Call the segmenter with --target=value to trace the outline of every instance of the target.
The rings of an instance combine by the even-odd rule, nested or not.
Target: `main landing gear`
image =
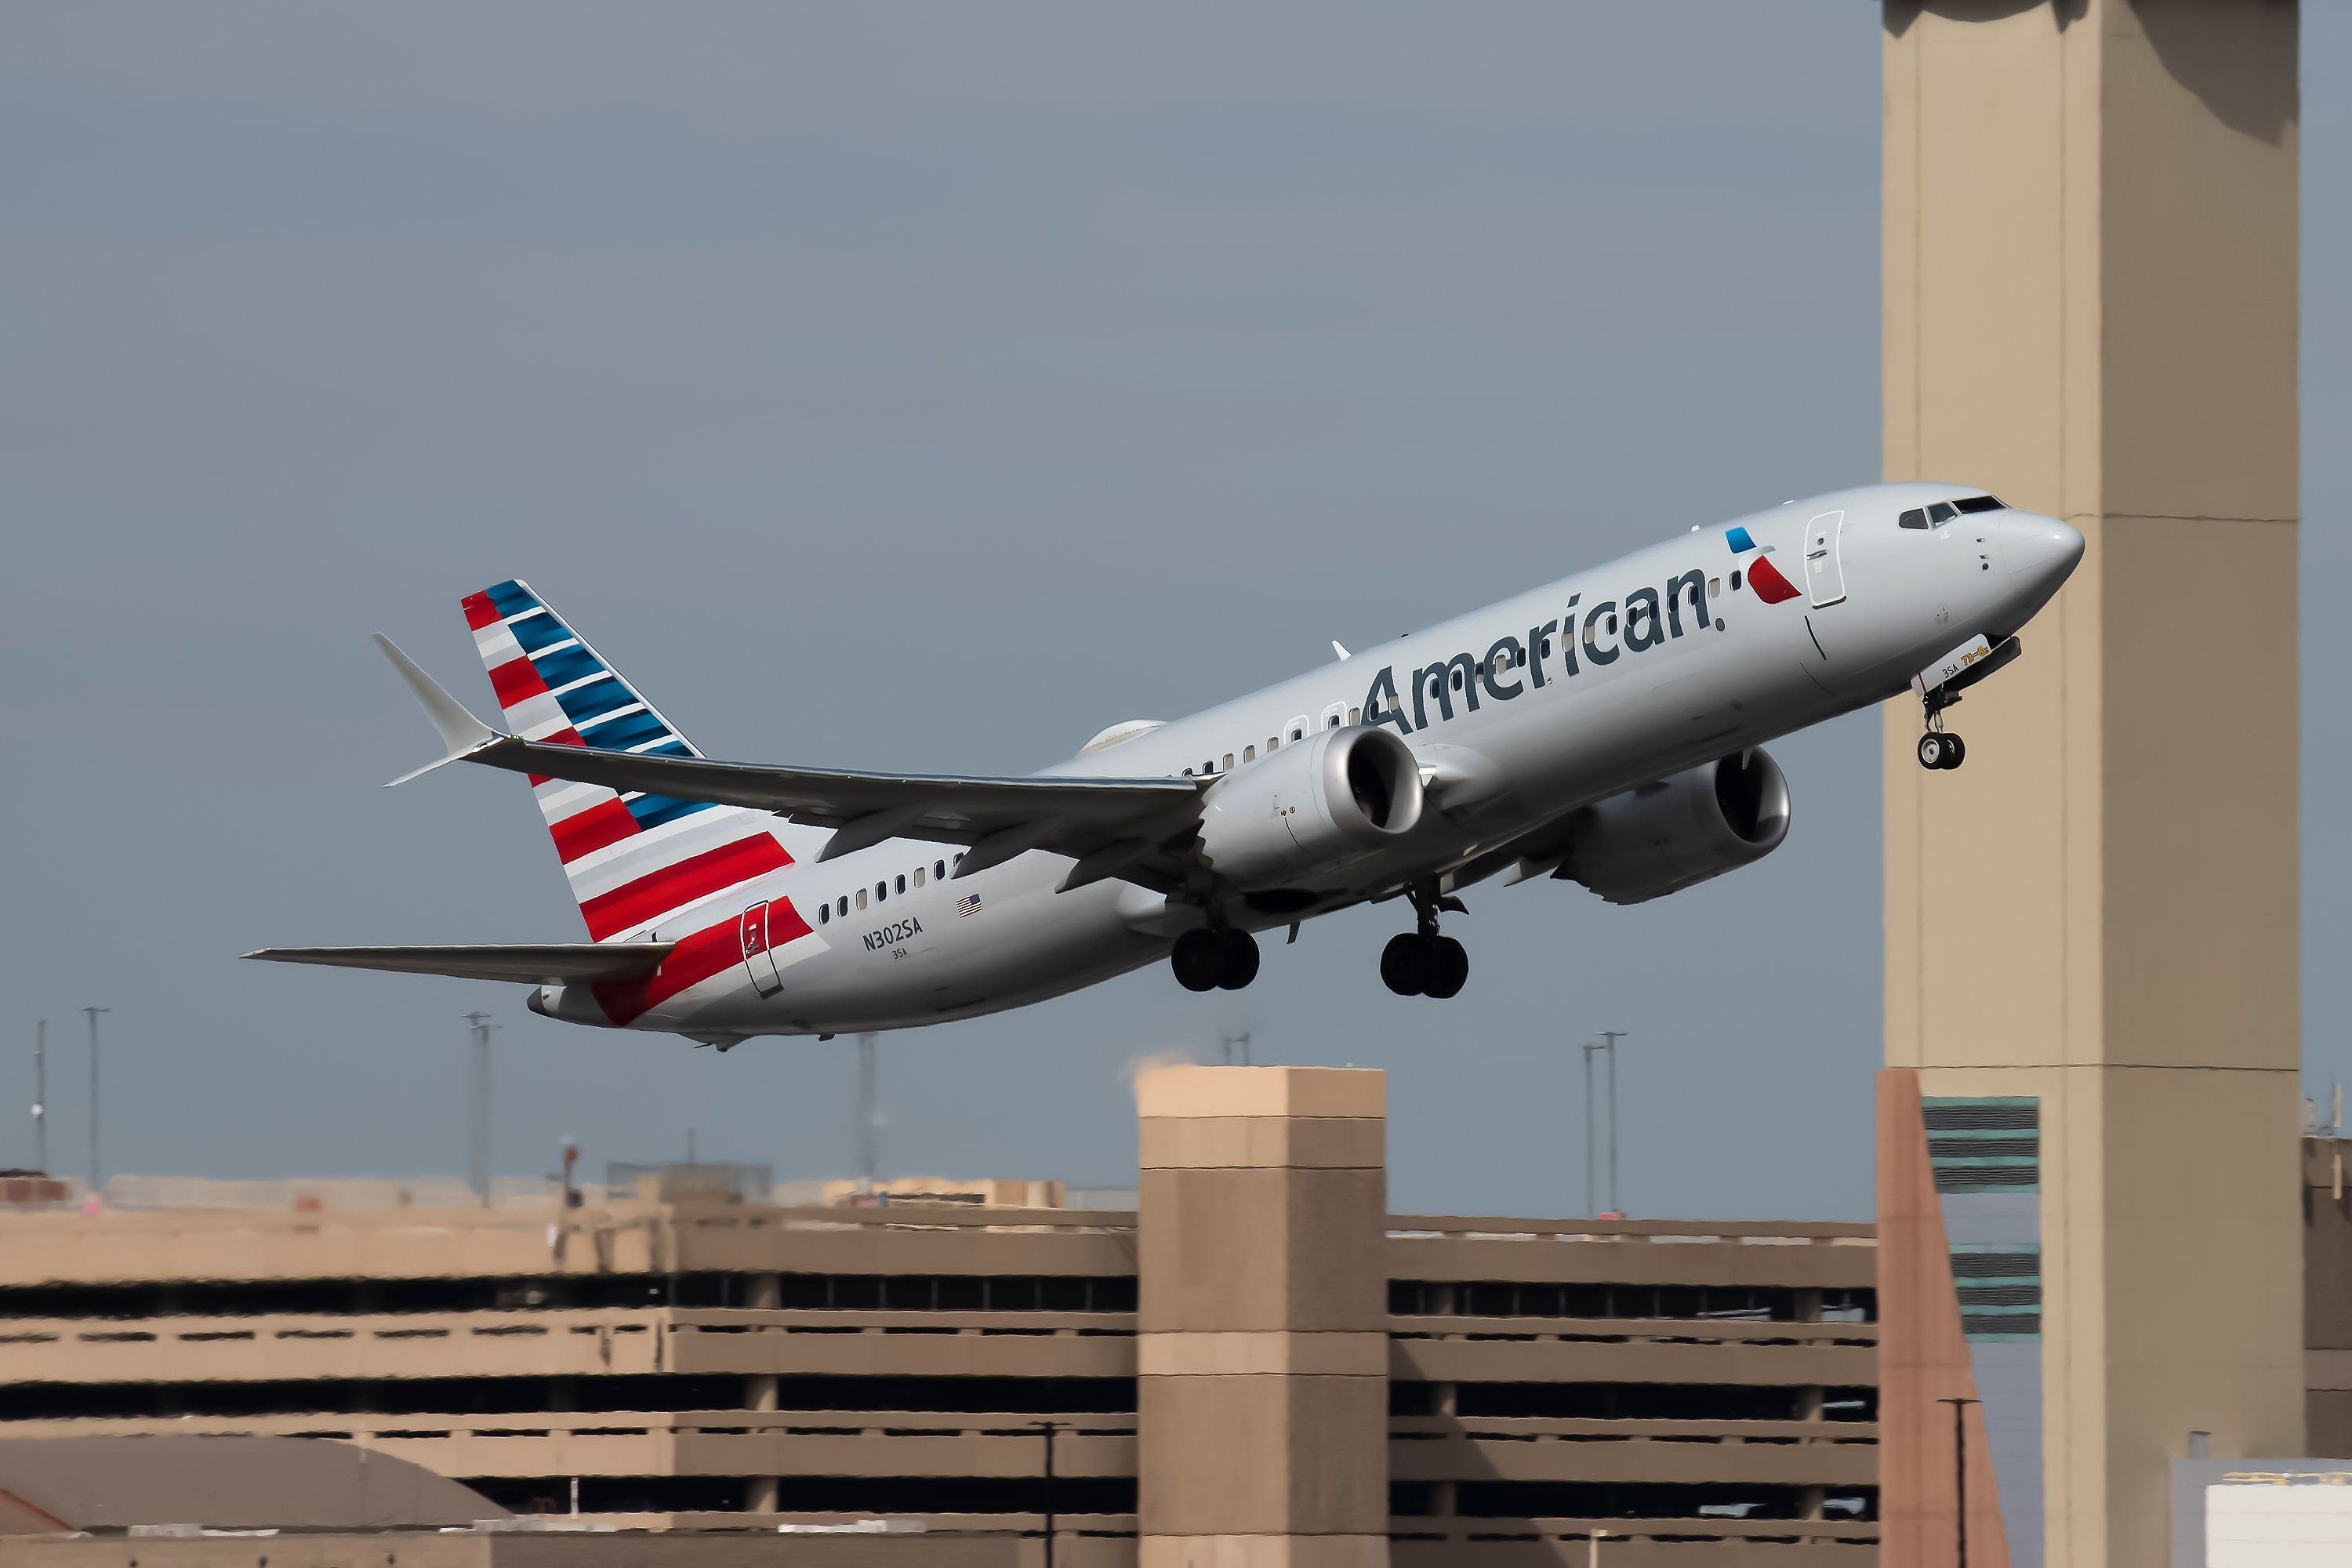
[[[1927,729],[1917,742],[1916,753],[1921,766],[1933,772],[1960,768],[1967,752],[1961,736],[1945,730],[1943,711],[1961,700],[1958,693],[1939,689],[1927,694],[1925,702],[1925,719]]]
[[[1260,955],[1256,941],[1251,933],[1230,927],[1188,931],[1177,939],[1171,955],[1171,965],[1179,984],[1191,992],[1205,992],[1213,989],[1241,990],[1252,983],[1260,969]]]
[[[1466,951],[1458,941],[1439,934],[1436,917],[1441,910],[1465,912],[1460,900],[1437,895],[1433,883],[1413,889],[1411,895],[1417,915],[1417,931],[1393,936],[1382,952],[1380,967],[1382,981],[1393,994],[1447,999],[1458,994],[1465,983],[1469,967]]]

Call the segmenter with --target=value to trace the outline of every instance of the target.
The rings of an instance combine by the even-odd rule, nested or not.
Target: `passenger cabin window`
[[[1720,579],[1717,578],[1709,578],[1708,595],[1709,598],[1719,598],[1721,593]]]
[[[1736,569],[1730,573],[1728,582],[1732,592],[1738,592],[1742,585],[1743,574],[1740,570]]]
[[[874,888],[874,894],[877,903],[886,900],[887,896],[887,884],[886,880],[876,884]]]
[[[1349,707],[1348,716],[1348,721],[1350,725],[1360,724],[1361,721],[1361,707]]]
[[[902,874],[895,879],[895,890],[903,895],[907,889],[907,878]]]
[[[832,905],[828,902],[819,905],[818,910],[819,923],[822,925],[829,922]]]
[[[1909,530],[1925,530],[1930,527],[1925,509],[1909,509],[1901,513],[1898,521],[1900,527]]]
[[[926,871],[924,868],[919,866],[913,874],[915,886],[919,889],[925,885],[926,878]]]
[[[1335,704],[1324,711],[1323,718],[1324,725],[1327,730],[1337,729],[1342,725],[1345,709],[1343,704]]]
[[[1270,737],[1265,744],[1265,750],[1269,753],[1279,747],[1280,740],[1278,736]]]
[[[1989,494],[1961,499],[1953,503],[1958,512],[1967,514],[2007,509],[2006,503]]]
[[[1224,771],[1232,771],[1235,764],[1234,753],[1224,753],[1223,761],[1223,767]]]
[[[1244,763],[1255,762],[1257,753],[1255,745],[1245,745],[1243,753],[1243,759]]]
[[[946,867],[944,861],[935,861],[933,868],[934,879],[944,879],[946,876]]]
[[[861,910],[867,907],[867,893],[862,887],[855,894],[856,908]]]
[[[848,896],[845,895],[838,899],[837,911],[842,917],[846,917],[850,910],[850,900]]]

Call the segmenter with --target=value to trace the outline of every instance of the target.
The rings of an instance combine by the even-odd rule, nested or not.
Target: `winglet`
[[[499,739],[499,734],[480,722],[387,637],[380,633],[374,638],[427,713],[446,747],[446,756],[390,782],[385,787],[404,783]]]

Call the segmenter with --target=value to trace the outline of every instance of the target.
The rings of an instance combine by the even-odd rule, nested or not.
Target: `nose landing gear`
[[[1436,919],[1439,910],[1466,912],[1460,900],[1437,895],[1433,883],[1413,889],[1411,895],[1417,915],[1417,931],[1393,936],[1383,950],[1379,969],[1384,984],[1394,994],[1448,999],[1459,994],[1466,981],[1469,965],[1465,948],[1457,941],[1439,934]]]
[[[1931,771],[1953,770],[1962,765],[1966,752],[1965,743],[1960,736],[1945,729],[1943,711],[1961,700],[1958,692],[1939,688],[1927,693],[1924,700],[1926,730],[1917,742],[1916,752],[1921,766]]]
[[[1171,953],[1171,966],[1180,984],[1187,990],[1202,993],[1213,989],[1241,990],[1253,982],[1260,968],[1260,952],[1254,935],[1233,928],[1190,930],[1178,938]]]

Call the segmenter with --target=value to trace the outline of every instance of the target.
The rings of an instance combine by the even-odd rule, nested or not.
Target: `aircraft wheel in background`
[[[1252,984],[1259,972],[1261,958],[1258,943],[1250,932],[1229,929],[1219,934],[1219,956],[1216,984],[1224,990],[1238,991]]]
[[[1966,751],[1964,740],[1956,733],[1945,732],[1942,737],[1946,750],[1946,758],[1939,765],[1946,770],[1954,770],[1961,766],[1965,758]]]
[[[1436,999],[1447,999],[1458,994],[1466,981],[1469,966],[1466,951],[1458,940],[1442,936],[1428,939],[1426,946],[1424,994]]]
[[[1183,932],[1176,941],[1171,954],[1171,967],[1180,984],[1189,991],[1205,992],[1217,987],[1224,963],[1224,950],[1217,933],[1205,930],[1196,930]]]
[[[1423,994],[1428,966],[1426,945],[1417,933],[1406,932],[1393,936],[1384,948],[1380,963],[1381,978],[1391,992],[1400,995]]]

